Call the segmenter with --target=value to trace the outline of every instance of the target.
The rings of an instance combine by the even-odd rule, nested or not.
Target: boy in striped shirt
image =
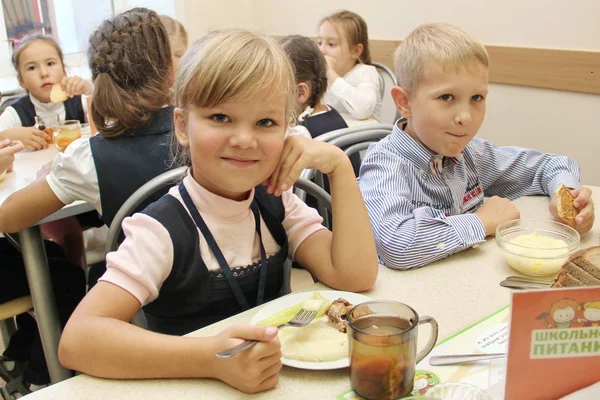
[[[392,89],[392,97],[403,118],[397,122],[391,135],[369,147],[360,170],[360,188],[366,203],[377,244],[380,261],[388,267],[395,269],[409,269],[423,266],[484,241],[486,236],[494,234],[497,226],[506,221],[519,218],[519,212],[511,201],[523,195],[552,195],[561,183],[572,189],[578,214],[575,219],[575,227],[581,234],[590,230],[595,218],[590,188],[580,187],[578,164],[570,158],[517,147],[498,147],[475,136],[484,119],[488,89],[488,73],[489,59],[485,46],[458,28],[444,23],[420,26],[403,41],[396,51],[395,60],[398,85]],[[553,195],[549,211],[558,219]],[[484,204],[484,196],[490,197]]]

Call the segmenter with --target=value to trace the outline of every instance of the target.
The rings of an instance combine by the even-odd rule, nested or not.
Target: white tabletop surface
[[[52,144],[48,148],[36,151],[24,150],[16,154],[12,172],[7,173],[2,181],[0,181],[0,205],[13,193],[23,188],[36,180],[36,174],[42,166],[53,160],[58,151]],[[89,211],[93,209],[90,205],[82,201],[78,201],[64,207],[60,210],[48,217],[38,222],[38,224],[52,221]]]
[[[439,326],[439,339],[445,338],[509,304],[511,291],[498,285],[508,275],[518,274],[504,262],[493,238],[479,246],[422,268],[408,271],[394,271],[381,266],[377,282],[374,288],[365,294],[377,299],[387,299],[401,301],[414,307],[420,315],[430,315],[437,319]],[[310,371],[284,367],[281,372],[279,384],[275,389],[253,396],[248,396],[216,380],[198,379],[176,380],[135,380],[123,381],[99,379],[85,375],[81,375],[29,395],[26,399],[111,399],[115,398],[132,399],[242,399],[246,398],[275,399],[331,399],[350,388],[347,369],[328,371]],[[515,201],[523,218],[550,218],[547,197],[525,197]],[[257,311],[258,307],[193,333],[194,336],[206,336],[215,334],[230,324],[248,322]],[[600,222],[597,213],[594,229],[582,237],[582,248],[599,244]],[[419,342],[421,346],[425,343],[429,330],[426,325],[419,333]],[[600,204],[600,188],[593,187],[593,199],[596,204]],[[323,289],[324,285],[316,284],[310,289]],[[174,359],[167,362],[178,362]]]

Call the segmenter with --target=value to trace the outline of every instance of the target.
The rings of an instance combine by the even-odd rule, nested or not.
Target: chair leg
[[[16,330],[16,326],[14,318],[7,318],[9,319],[1,320],[0,323],[0,337],[5,347],[7,346],[10,339]]]

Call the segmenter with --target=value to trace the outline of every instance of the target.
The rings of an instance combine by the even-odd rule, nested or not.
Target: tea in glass
[[[69,144],[78,139],[82,137],[81,130],[81,123],[77,120],[67,120],[57,126],[57,128],[54,133],[54,143],[57,148],[62,152],[66,149]]]
[[[437,339],[437,323],[430,317],[423,317],[419,320],[417,313],[407,305],[391,301],[372,301],[355,306],[348,314],[347,318],[348,324],[351,388],[361,397],[370,400],[387,400],[398,399],[411,393],[413,389],[415,369],[417,363],[431,351]],[[425,348],[417,355],[417,326],[423,323],[432,323],[432,336]]]

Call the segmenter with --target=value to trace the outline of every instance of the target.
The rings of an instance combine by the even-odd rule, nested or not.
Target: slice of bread
[[[600,286],[600,246],[596,246],[587,248],[574,253],[564,265],[555,280],[553,287],[568,287],[591,286]]]
[[[68,98],[67,93],[62,89],[62,85],[59,83],[55,83],[52,88],[50,95],[50,101],[53,103],[60,103],[66,101]]]
[[[574,198],[569,189],[563,184],[561,184],[556,192],[557,200],[557,212],[559,217],[569,225],[572,227],[576,226],[575,218],[578,212],[574,205]]]

